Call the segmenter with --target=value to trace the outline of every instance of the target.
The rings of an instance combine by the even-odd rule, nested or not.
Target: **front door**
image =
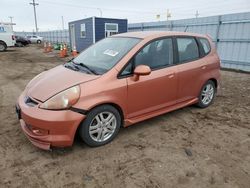
[[[140,76],[139,80],[135,81],[132,76],[127,78],[128,90],[128,118],[132,118],[138,116],[161,109],[168,106],[172,105],[176,103],[177,89],[177,75],[175,69],[173,65],[173,55],[172,38],[166,38],[151,42],[147,45],[132,59],[133,67],[140,65],[146,65],[150,67],[152,71],[150,75],[144,76]]]

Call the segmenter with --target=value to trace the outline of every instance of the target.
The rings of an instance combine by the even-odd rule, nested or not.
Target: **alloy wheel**
[[[201,96],[202,102],[204,105],[208,105],[213,100],[214,94],[214,88],[210,83],[206,85],[203,90]]]
[[[102,112],[98,114],[97,114],[92,121],[89,127],[89,134],[92,139],[97,142],[103,142],[109,139],[114,133],[116,129],[117,123],[117,121],[115,115],[111,112]]]

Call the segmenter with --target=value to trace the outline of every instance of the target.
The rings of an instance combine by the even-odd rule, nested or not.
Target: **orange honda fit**
[[[52,147],[64,147],[72,145],[75,136],[78,132],[83,141],[90,146],[101,146],[111,141],[118,133],[121,126],[125,127],[152,117],[190,105],[195,104],[202,108],[207,107],[212,103],[219,85],[220,73],[220,61],[214,45],[208,36],[196,34],[176,32],[133,32],[116,35],[102,40],[83,51],[79,56],[65,64],[39,74],[29,83],[19,98],[16,107],[22,130],[31,142],[37,147],[48,150]]]

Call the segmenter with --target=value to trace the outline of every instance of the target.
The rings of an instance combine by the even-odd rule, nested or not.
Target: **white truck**
[[[12,25],[15,25],[11,23],[6,23],[0,22],[0,52],[2,52],[6,50],[8,46],[9,47],[14,46],[16,42],[14,34],[12,27]]]

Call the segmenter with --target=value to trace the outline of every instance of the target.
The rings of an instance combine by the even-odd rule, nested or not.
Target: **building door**
[[[75,28],[74,24],[71,24],[70,27],[70,35],[71,39],[70,37],[71,41],[70,39],[71,43],[71,49],[75,48],[73,47],[76,46],[75,33]]]
[[[116,23],[105,23],[105,37],[109,37],[113,35],[118,34],[118,24]]]

